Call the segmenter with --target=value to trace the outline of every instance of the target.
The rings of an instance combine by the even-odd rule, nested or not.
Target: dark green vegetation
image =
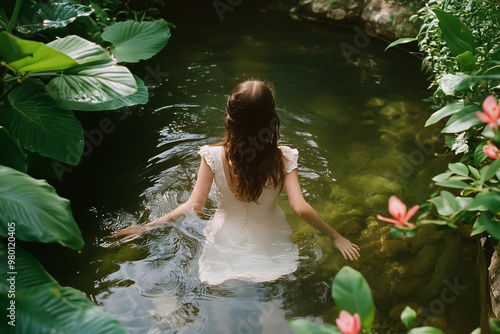
[[[490,109],[482,106],[488,96],[493,96],[497,102],[500,79],[500,38],[496,28],[500,22],[500,14],[497,1],[430,1],[418,12],[423,23],[419,35],[415,38],[401,39],[390,45],[409,42],[416,40],[424,57],[422,67],[426,72],[430,73],[431,87],[434,91],[432,100],[437,111],[426,121],[428,126],[447,119],[442,131],[448,151],[440,156],[457,155],[460,161],[448,165],[448,170],[434,177],[435,185],[446,190],[437,191],[429,201],[435,206],[440,220],[426,219],[425,215],[420,218],[421,224],[432,223],[455,228],[458,222],[473,223],[472,236],[486,231],[494,237],[494,245],[500,238],[500,223],[498,215],[500,211],[500,159],[489,159],[483,150],[486,145],[500,146],[500,133],[497,126],[490,125],[486,126],[475,114],[479,111]]]
[[[68,200],[59,197],[53,187],[43,180],[37,180],[30,176],[30,161],[38,156],[46,157],[57,174],[62,163],[78,165],[84,149],[84,131],[73,111],[100,111],[147,103],[149,93],[142,80],[132,74],[122,63],[135,63],[153,56],[165,46],[170,36],[169,25],[163,20],[147,22],[129,21],[119,22],[106,20],[106,9],[81,4],[77,1],[68,1],[46,4],[18,0],[14,3],[0,7],[0,80],[0,223],[0,233],[8,242],[0,245],[1,269],[0,297],[3,312],[8,312],[1,324],[2,332],[48,333],[54,331],[68,333],[126,333],[124,327],[109,314],[86,298],[79,290],[61,286],[46,272],[33,255],[21,248],[20,242],[58,243],[75,250],[84,247],[82,235],[74,219]]]

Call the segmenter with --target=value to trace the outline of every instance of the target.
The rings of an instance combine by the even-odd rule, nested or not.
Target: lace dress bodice
[[[241,279],[259,282],[276,280],[280,276],[295,272],[298,262],[298,253],[297,246],[291,242],[291,232],[284,213],[277,203],[276,199],[279,192],[279,188],[265,187],[257,203],[242,201],[235,196],[230,189],[225,175],[222,160],[223,146],[202,146],[198,153],[203,157],[214,173],[214,182],[218,208],[214,216],[207,224],[204,230],[205,244],[199,260],[199,272],[201,281],[210,284],[219,284],[229,279]],[[285,146],[280,146],[284,158],[285,172],[288,173],[297,167],[298,151]]]

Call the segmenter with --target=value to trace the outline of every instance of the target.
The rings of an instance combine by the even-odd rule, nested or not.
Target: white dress
[[[199,260],[199,276],[201,281],[213,285],[219,284],[230,279],[238,279],[257,282],[273,281],[284,275],[294,272],[297,268],[298,262],[298,248],[291,240],[291,230],[285,218],[285,214],[277,204],[276,199],[280,188],[264,188],[263,192],[258,200],[259,204],[252,202],[245,202],[237,199],[229,188],[225,175],[222,162],[223,146],[201,146],[198,153],[203,157],[214,173],[214,178],[218,207],[214,216],[207,224],[204,230],[205,242],[203,250]],[[298,151],[285,146],[280,146],[284,157],[285,173],[290,173],[297,165]]]

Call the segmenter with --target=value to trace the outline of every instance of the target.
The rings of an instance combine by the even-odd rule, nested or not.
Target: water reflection
[[[168,227],[120,248],[120,253],[129,248],[128,255],[115,257],[115,261],[120,263],[119,269],[109,274],[100,284],[108,288],[95,297],[133,333],[215,333],[291,333],[285,320],[285,313],[282,307],[283,287],[269,283],[254,283],[232,280],[216,286],[208,286],[201,283],[198,277],[197,262],[203,243],[204,220],[197,216],[186,216]],[[160,201],[168,206],[176,205],[178,198],[164,196]],[[152,217],[160,214],[161,207],[153,205]],[[114,250],[118,245],[111,243],[101,244]],[[122,225],[121,221],[109,224],[118,227]],[[280,280],[295,280],[294,275]],[[137,253],[142,253],[143,258],[137,259]]]

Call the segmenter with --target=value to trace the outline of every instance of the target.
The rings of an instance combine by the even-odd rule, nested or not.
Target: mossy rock
[[[437,246],[426,244],[428,245],[423,246],[417,254],[414,260],[410,263],[410,267],[409,272],[414,276],[418,276],[423,275],[427,273],[435,267],[436,262],[438,254],[437,253]]]
[[[377,110],[385,106],[386,106],[387,102],[383,99],[376,97],[372,97],[374,98],[370,98],[366,103],[366,107],[373,110]]]

